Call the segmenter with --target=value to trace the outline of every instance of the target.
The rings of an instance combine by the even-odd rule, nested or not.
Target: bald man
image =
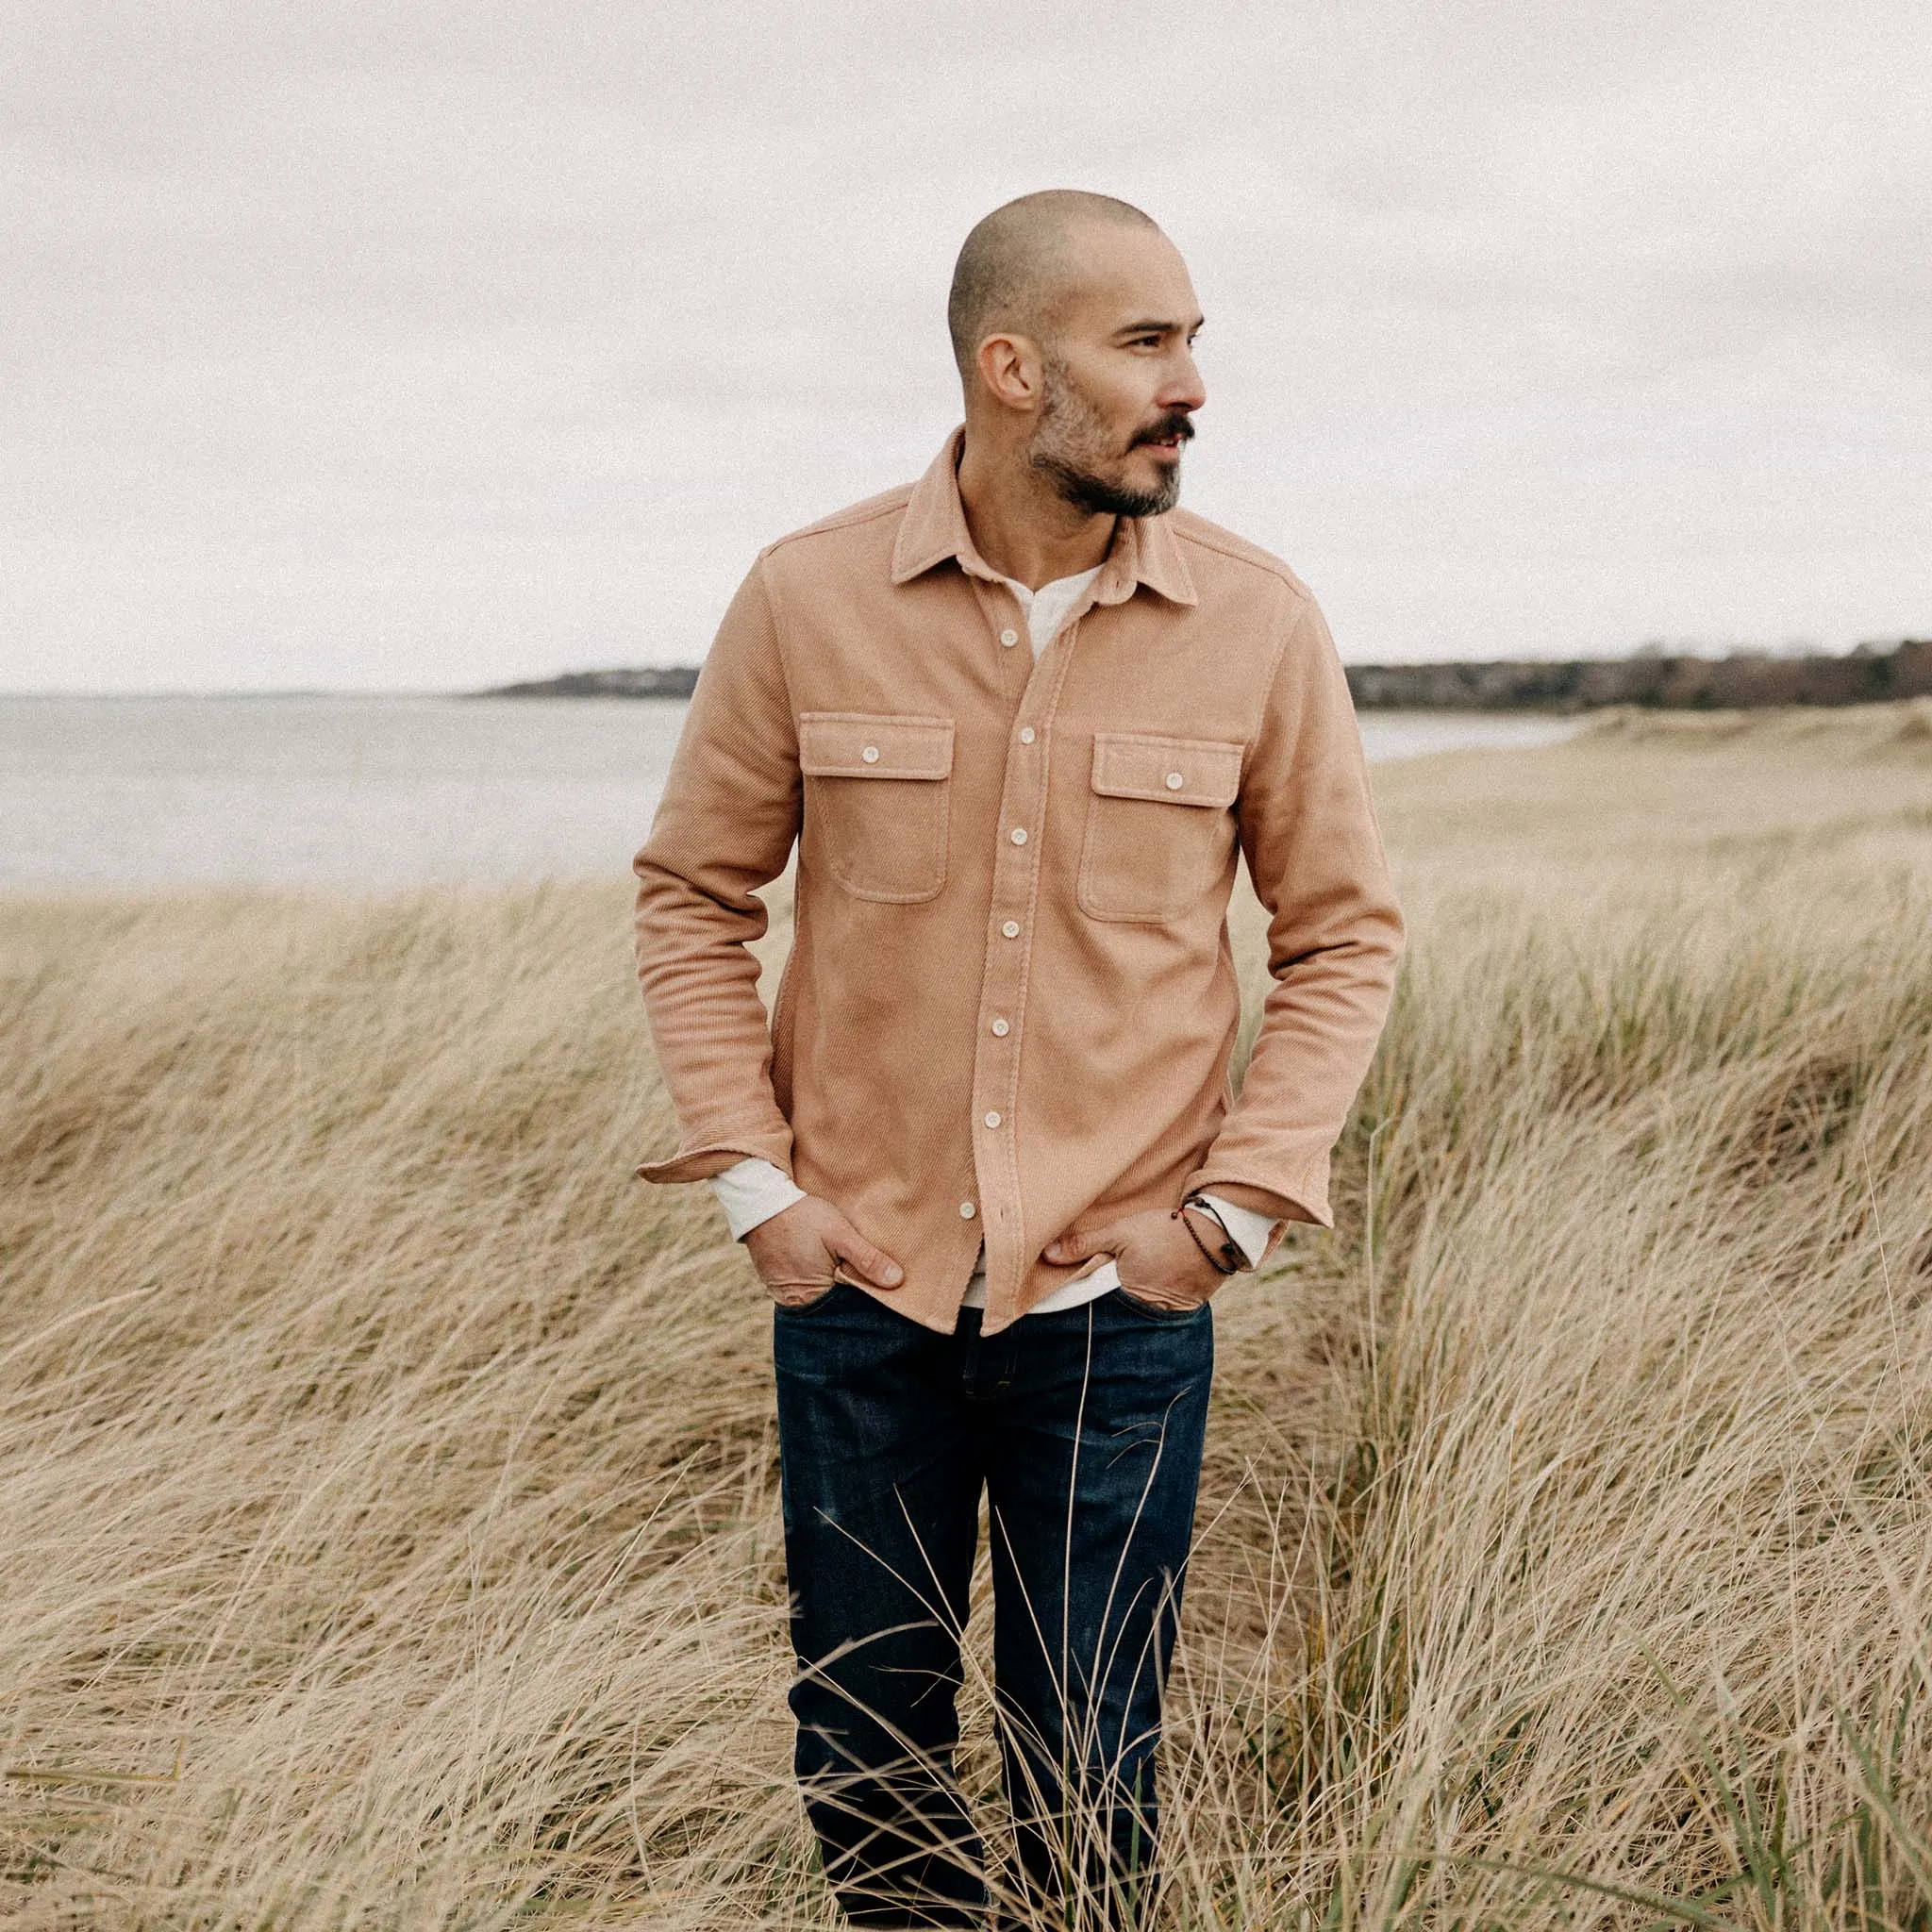
[[[1031,1906],[1091,1925],[1142,1924],[1156,1875],[1155,1754],[1195,1506],[1213,1356],[1211,1295],[1265,1257],[1289,1221],[1329,1224],[1328,1158],[1381,1029],[1402,940],[1346,688],[1311,595],[1280,560],[1176,506],[1184,453],[1206,398],[1193,350],[1202,317],[1181,256],[1147,215],[1106,196],[1053,191],[999,208],[966,238],[948,309],[966,416],[921,481],[841,511],[764,550],[732,603],[707,660],[650,838],[638,858],[637,958],[652,1031],[682,1133],[675,1152],[639,1170],[656,1183],[710,1179],[772,1301],[799,1774],[830,1883],[858,1926],[973,1925]],[[1018,1861],[992,1874],[955,1778],[956,1697],[982,1495],[990,1512],[997,1722]],[[1225,916],[1239,853],[1267,910],[1269,993],[1239,1099],[1228,1079],[1241,1010]],[[756,990],[761,899],[796,849],[794,940],[769,1020]]]

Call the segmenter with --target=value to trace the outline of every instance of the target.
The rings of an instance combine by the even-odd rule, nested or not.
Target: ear
[[[989,336],[980,342],[975,359],[981,384],[991,399],[1006,408],[1028,414],[1038,409],[1043,393],[1043,359],[1035,341],[1021,334],[999,333]]]

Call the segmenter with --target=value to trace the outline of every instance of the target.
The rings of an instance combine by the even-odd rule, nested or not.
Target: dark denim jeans
[[[802,1310],[774,1310],[774,1348],[792,1638],[800,1668],[790,1700],[799,1724],[795,1765],[831,1882],[855,1925],[984,1925],[988,1897],[981,1849],[953,1775],[960,1657],[982,1484],[988,1492],[995,1601],[994,1668],[1005,1778],[1026,1890],[1072,1925],[1136,1925],[1149,1908],[1157,1826],[1153,1760],[1196,1497],[1213,1356],[1211,1312],[1164,1315],[1117,1291],[1074,1309],[1029,1316],[985,1341],[978,1311],[963,1310],[954,1335],[936,1334],[843,1284]]]

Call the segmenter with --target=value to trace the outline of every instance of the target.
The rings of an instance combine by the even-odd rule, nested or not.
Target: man
[[[1380,1030],[1402,940],[1342,672],[1310,594],[1279,560],[1175,507],[1183,451],[1206,398],[1191,349],[1201,318],[1184,262],[1144,213],[1100,195],[1054,191],[1008,203],[975,226],[959,256],[948,310],[966,417],[924,477],[773,544],[739,590],[706,663],[650,840],[637,858],[639,967],[653,1034],[683,1133],[677,1152],[639,1171],[654,1182],[711,1178],[772,1298],[800,1776],[829,1878],[857,1925],[982,1924],[989,1892],[978,1842],[952,1775],[959,1657],[982,1488],[991,1512],[997,1708],[1024,1889],[1075,1923],[1137,1923],[1146,1910],[1157,1826],[1153,1758],[1194,1507],[1212,1360],[1211,1293],[1295,1221],[1328,1224],[1327,1160]],[[1240,1011],[1224,915],[1240,847],[1269,916],[1270,994],[1239,1102],[1226,1078]],[[769,1026],[755,989],[764,887],[797,843],[795,935]]]

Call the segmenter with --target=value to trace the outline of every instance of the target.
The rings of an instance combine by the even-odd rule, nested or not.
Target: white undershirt
[[[776,1166],[760,1158],[745,1158],[715,1176],[712,1183],[734,1240],[806,1197],[803,1191]],[[1034,591],[1004,577],[1026,616],[1032,651],[1036,661],[1099,573],[1096,568],[1048,583]],[[1116,1265],[1109,1259],[1092,1274],[1063,1284],[1036,1304],[1027,1313],[1042,1313],[1075,1307],[1096,1299],[1120,1286]],[[1254,1263],[1260,1258],[1274,1223],[1267,1216],[1208,1193],[1233,1237]],[[987,1296],[983,1247],[961,1307],[984,1308]]]

